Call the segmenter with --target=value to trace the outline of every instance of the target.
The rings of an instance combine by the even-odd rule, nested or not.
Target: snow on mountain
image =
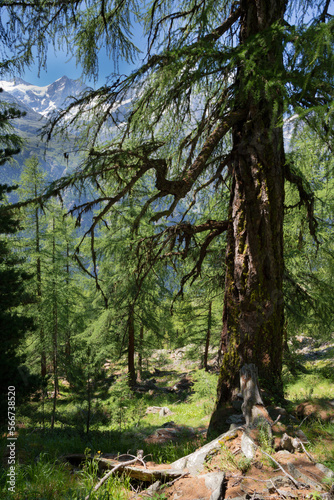
[[[65,76],[64,76],[49,85],[40,87],[26,82],[19,77],[9,81],[0,81],[0,86],[2,89],[24,105],[29,107],[34,111],[46,117],[54,110],[61,108],[65,103],[66,99],[70,96],[76,96],[88,88],[79,81],[77,80],[71,80]]]

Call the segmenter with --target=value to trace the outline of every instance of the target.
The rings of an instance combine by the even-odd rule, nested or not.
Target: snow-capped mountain
[[[65,106],[69,103],[70,98],[79,96],[87,87],[77,80],[72,80],[65,76],[46,86],[39,86],[33,85],[19,78],[8,81],[4,80],[0,81],[0,87],[2,91],[0,95],[0,102],[14,104],[20,110],[25,112],[25,116],[15,119],[12,123],[17,132],[25,141],[24,145],[20,154],[15,156],[15,164],[5,164],[0,170],[0,183],[13,183],[18,181],[25,161],[32,155],[36,155],[47,174],[49,181],[64,175],[70,169],[75,167],[79,160],[74,148],[75,137],[66,139],[53,138],[45,150],[45,143],[41,142],[40,132],[52,112]]]
[[[26,82],[20,78],[18,78],[8,81],[0,81],[0,87],[7,93],[14,97],[16,102],[27,106],[36,112],[46,117],[54,110],[61,108],[69,96],[77,96],[87,88],[79,80],[72,80],[65,76],[64,76],[49,85],[40,87]],[[3,94],[1,99],[5,100]]]

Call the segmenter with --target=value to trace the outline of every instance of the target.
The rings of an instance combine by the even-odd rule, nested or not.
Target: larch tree
[[[35,316],[36,324],[36,328],[39,334],[39,344],[41,364],[41,376],[45,377],[47,373],[47,368],[44,325],[41,319],[43,317],[42,308],[42,302],[43,298],[42,287],[41,243],[45,229],[43,220],[42,209],[37,203],[26,208],[24,215],[25,240],[23,245],[27,245],[24,250],[28,250],[30,258],[30,264],[34,269],[35,292],[36,298],[35,305],[37,308]],[[35,198],[44,191],[46,183],[45,179],[46,175],[42,170],[37,157],[33,156],[26,161],[20,177],[20,187],[18,191],[20,199]]]
[[[8,425],[7,399],[9,387],[15,387],[12,391],[16,392],[18,404],[32,391],[32,386],[28,382],[27,374],[20,370],[24,361],[24,357],[20,351],[25,335],[34,330],[33,319],[22,312],[22,306],[32,301],[32,297],[28,292],[31,276],[24,270],[24,262],[17,253],[15,237],[20,227],[20,219],[10,210],[7,195],[15,190],[15,186],[9,186],[5,184],[0,184],[0,207],[2,211],[0,218],[0,340],[1,344],[0,367],[0,427]],[[23,141],[14,133],[13,120],[23,115],[21,112],[11,105],[0,101],[0,168],[7,162],[13,161],[13,156],[19,152]]]
[[[185,257],[195,243],[201,246],[199,259],[187,278],[197,277],[212,239],[226,233],[226,269],[222,340],[222,361],[216,406],[210,425],[211,430],[218,428],[220,407],[238,393],[239,368],[245,363],[256,363],[261,379],[279,395],[283,394],[281,379],[284,322],[283,285],[284,260],[283,248],[284,185],[286,180],[297,187],[300,201],[307,209],[309,230],[316,239],[316,224],[313,211],[313,196],[307,182],[286,159],[283,133],[284,119],[290,116],[308,122],[322,140],[324,148],[332,148],[333,50],[333,18],[330,14],[330,0],[303,1],[281,0],[207,0],[173,1],[155,0],[146,7],[129,0],[37,2],[4,0],[0,3],[10,21],[1,32],[16,43],[17,64],[30,61],[32,44],[39,46],[41,65],[45,63],[47,40],[62,41],[83,67],[83,75],[97,76],[99,49],[105,44],[108,54],[114,56],[115,70],[120,59],[132,60],[136,52],[130,37],[131,20],[145,25],[148,42],[146,60],[128,76],[111,75],[108,85],[84,95],[55,117],[47,132],[50,138],[60,124],[64,131],[88,124],[84,132],[86,159],[81,170],[52,184],[45,196],[59,193],[70,186],[93,180],[99,194],[95,199],[71,209],[80,217],[88,210],[100,204],[101,208],[86,235],[93,237],[94,230],[110,209],[145,183],[147,187],[142,194],[142,209],[134,228],[140,242],[139,251],[145,255],[150,267],[162,256],[168,258]],[[213,211],[209,220],[190,210],[199,199],[209,198],[215,186],[224,198],[229,195],[228,210]],[[166,220],[166,228],[150,238],[140,240],[140,221],[150,207],[156,209],[150,223]],[[106,195],[103,189],[104,181],[112,188],[112,195]]]

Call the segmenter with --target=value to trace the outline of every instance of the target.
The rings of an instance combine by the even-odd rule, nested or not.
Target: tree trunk
[[[282,127],[275,125],[275,120],[283,115],[282,98],[278,87],[269,93],[264,76],[268,70],[281,72],[283,67],[281,42],[278,35],[268,41],[266,46],[257,51],[256,59],[252,56],[252,63],[256,71],[249,70],[250,60],[245,56],[245,66],[240,64],[236,77],[236,95],[235,108],[247,110],[246,119],[240,120],[232,129],[233,147],[230,167],[232,182],[229,210],[229,226],[227,234],[226,271],[222,337],[221,341],[222,357],[216,406],[211,421],[209,430],[219,430],[219,412],[223,404],[232,400],[238,392],[239,370],[245,363],[253,363],[257,366],[261,383],[282,395],[281,374],[284,324],[282,290],[283,266],[283,213],[284,191],[284,166],[285,162]],[[240,43],[246,47],[260,41],[256,36],[283,19],[286,0],[256,1],[242,0],[241,5],[242,10],[240,34]]]
[[[134,359],[135,355],[135,336],[134,317],[134,313],[133,306],[129,305],[128,329],[128,376],[129,386],[132,387],[136,384],[136,378],[135,363]]]
[[[211,332],[212,318],[212,303],[210,300],[208,310],[208,321],[206,337],[205,347],[204,351],[203,364],[205,371],[208,371],[208,356],[210,341]]]
[[[138,374],[137,378],[140,382],[142,380],[143,364],[143,360],[142,353],[143,349],[144,329],[143,325],[141,325],[139,339],[138,359]]]
[[[39,317],[40,329],[41,362],[41,375],[44,379],[47,373],[46,362],[45,337],[44,327],[42,319],[42,303],[41,305],[42,297],[42,279],[41,270],[40,247],[40,240],[39,217],[39,208],[35,208],[35,235],[36,239],[35,248],[37,257],[36,264],[37,295]],[[37,196],[37,187],[35,183],[35,188],[34,192],[36,198]]]
[[[69,248],[69,244],[67,241],[66,252],[66,322],[65,345],[65,354],[66,366],[69,367],[71,360],[71,339],[70,318],[69,320],[70,314],[69,294],[70,274],[70,267],[69,263],[70,255]]]
[[[55,218],[53,218],[53,235],[52,246],[53,282],[53,318],[52,333],[53,355],[53,366],[54,384],[53,405],[51,421],[51,429],[55,428],[54,427],[56,410],[58,387],[58,319],[57,286],[57,282],[55,266],[56,259],[55,236]]]

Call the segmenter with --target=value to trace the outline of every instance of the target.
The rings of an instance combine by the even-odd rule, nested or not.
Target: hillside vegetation
[[[217,375],[213,369],[207,372],[198,368],[198,362],[192,360],[191,346],[174,350],[166,349],[154,351],[150,359],[149,371],[144,371],[142,381],[132,393],[129,389],[123,364],[106,362],[104,366],[105,378],[92,394],[89,433],[86,432],[88,408],[84,393],[75,392],[66,379],[60,379],[56,418],[54,429],[49,428],[52,412],[52,385],[46,388],[44,395],[38,392],[20,409],[18,417],[17,447],[19,462],[17,473],[16,495],[6,492],[6,467],[1,476],[2,498],[29,499],[75,499],[84,498],[105,472],[98,467],[98,459],[125,454],[137,455],[137,450],[142,449],[148,465],[170,463],[194,451],[208,441],[206,432],[215,399]],[[311,338],[299,338],[299,348],[295,353],[304,370],[293,376],[286,370],[285,375],[285,407],[294,425],[305,433],[309,441],[305,445],[309,453],[316,461],[322,463],[334,472],[334,387],[333,364],[334,342],[313,347]],[[221,450],[208,462],[208,470],[223,470],[232,480],[234,476],[253,477],[254,471],[258,470],[258,478],[274,477],[275,466],[262,457],[263,467],[255,470],[251,462],[240,454],[234,455],[226,445],[222,445]],[[136,494],[149,485],[132,480],[125,474],[112,476],[91,498],[131,499],[137,498]],[[72,464],[61,457],[75,455],[81,456],[80,461]],[[1,446],[2,462],[6,461],[6,440],[3,436]],[[170,498],[167,487],[153,498]],[[158,433],[157,429],[171,429],[177,431],[176,440],[174,434]],[[295,452],[295,460],[302,454]],[[272,446],[267,444],[269,450],[274,453]],[[165,408],[166,415],[161,413],[161,408]],[[212,354],[210,364],[215,364]],[[159,407],[157,413],[153,413],[155,407]]]

